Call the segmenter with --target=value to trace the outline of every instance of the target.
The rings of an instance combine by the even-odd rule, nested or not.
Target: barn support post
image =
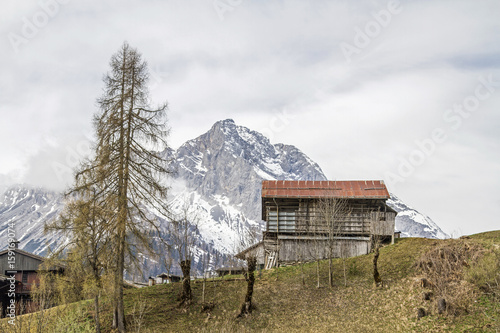
[[[278,236],[277,237],[276,241],[276,245],[275,258],[276,258],[275,262],[275,266],[276,268],[279,267],[279,260],[280,244],[280,240]],[[276,225],[277,231],[277,235],[280,235],[279,234],[279,227],[280,221],[279,206],[274,197],[273,200],[276,206],[277,218],[277,227]],[[278,271],[277,273],[277,279],[278,277]]]

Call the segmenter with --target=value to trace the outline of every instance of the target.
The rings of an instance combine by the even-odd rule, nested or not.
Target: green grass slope
[[[384,283],[383,287],[375,287],[372,278],[372,254],[346,259],[347,286],[344,285],[344,265],[341,259],[334,260],[335,285],[332,289],[328,285],[328,261],[320,262],[320,288],[317,288],[316,263],[309,263],[302,266],[291,266],[257,273],[254,295],[255,311],[246,318],[236,319],[246,291],[246,282],[241,279],[207,281],[205,289],[205,302],[213,302],[213,308],[203,312],[201,301],[203,285],[201,281],[192,283],[194,302],[189,308],[178,308],[181,284],[160,285],[139,289],[129,289],[124,293],[129,332],[449,332],[500,332],[500,309],[499,288],[494,283],[500,282],[500,230],[476,235],[464,240],[436,240],[413,238],[399,239],[395,244],[382,247],[379,262],[379,270]],[[434,249],[445,248],[449,246],[462,246],[475,252],[473,262],[464,262],[462,272],[451,282],[470,291],[465,300],[461,298],[463,309],[459,314],[438,314],[436,306],[437,296],[425,301],[423,295],[426,290],[421,285],[422,273],[415,264],[425,254]],[[64,327],[65,320],[75,327],[66,332],[87,332],[93,321],[92,302],[86,301],[56,310],[50,309],[54,314],[46,313],[47,321],[46,328],[56,332],[57,325]],[[109,301],[103,300],[102,326],[104,332],[110,332],[111,314]],[[417,308],[423,308],[430,315],[417,319]],[[1,324],[5,328],[5,319]]]

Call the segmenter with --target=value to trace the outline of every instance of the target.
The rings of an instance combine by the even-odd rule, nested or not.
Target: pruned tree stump
[[[424,288],[430,289],[434,287],[433,283],[427,279],[425,278],[421,278],[420,281],[420,285],[423,289]]]
[[[419,320],[419,319],[424,317],[427,316],[427,313],[425,309],[423,308],[418,308],[417,311],[417,320]]]
[[[213,302],[207,302],[203,304],[202,303],[201,313],[207,312],[209,313],[214,309],[215,305],[215,303]]]
[[[444,298],[440,298],[437,303],[438,313],[441,314],[445,313],[447,309],[447,303],[445,299]]]
[[[427,292],[424,292],[423,295],[423,299],[424,301],[428,301],[432,299],[433,295],[433,292],[431,291]]]
[[[242,305],[239,315],[236,317],[239,318],[246,316],[245,317],[251,314],[254,308],[252,302],[244,302]]]
[[[180,307],[184,306],[186,307],[190,305],[192,301],[192,292],[190,282],[190,273],[191,261],[189,260],[185,260],[180,262],[180,264],[183,275],[182,285],[181,302],[179,305]]]
[[[247,260],[248,271],[245,277],[247,281],[247,291],[244,302],[241,307],[240,314],[236,317],[239,318],[249,315],[253,311],[252,299],[253,291],[255,280],[255,274],[254,274],[256,266],[256,257],[248,257]]]

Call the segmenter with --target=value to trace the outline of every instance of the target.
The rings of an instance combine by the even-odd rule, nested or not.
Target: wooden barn
[[[4,250],[0,252],[0,275],[4,276],[0,280],[0,286],[4,288],[9,288],[6,284],[6,278],[10,278],[14,277],[15,281],[15,298],[18,305],[22,302],[24,302],[26,307],[23,312],[28,312],[33,305],[30,296],[33,286],[39,283],[37,271],[39,270],[39,266],[44,262],[45,258],[20,249],[18,247],[18,242],[14,242],[15,247],[10,249]],[[10,299],[6,292],[0,292],[0,296],[3,309],[5,309]],[[58,268],[54,268],[55,271],[61,271],[64,269],[60,267]]]
[[[396,212],[385,204],[390,195],[383,181],[262,181],[262,218],[266,223],[262,241],[237,254],[237,258],[244,259],[250,256],[255,256],[260,267],[268,269],[282,264],[326,258],[330,256],[337,257],[350,257],[370,253],[375,241],[393,242]]]

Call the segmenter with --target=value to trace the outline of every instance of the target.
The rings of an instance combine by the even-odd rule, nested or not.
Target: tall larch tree
[[[97,184],[101,190],[97,195],[101,197],[99,201],[106,205],[107,210],[112,212],[106,222],[113,231],[114,261],[114,312],[113,327],[125,333],[125,319],[123,297],[123,282],[126,259],[131,259],[138,250],[137,243],[141,246],[142,251],[152,249],[148,235],[152,231],[158,231],[158,222],[157,217],[147,213],[152,210],[168,219],[169,213],[166,205],[167,188],[163,181],[170,172],[167,163],[159,153],[168,147],[166,140],[168,133],[166,117],[167,103],[152,108],[147,84],[149,77],[147,65],[138,51],[125,42],[117,53],[111,57],[110,70],[104,77],[104,93],[98,100],[99,111],[94,118],[94,125],[96,134],[95,157],[91,163],[77,173],[77,185],[73,190],[79,192]]]

